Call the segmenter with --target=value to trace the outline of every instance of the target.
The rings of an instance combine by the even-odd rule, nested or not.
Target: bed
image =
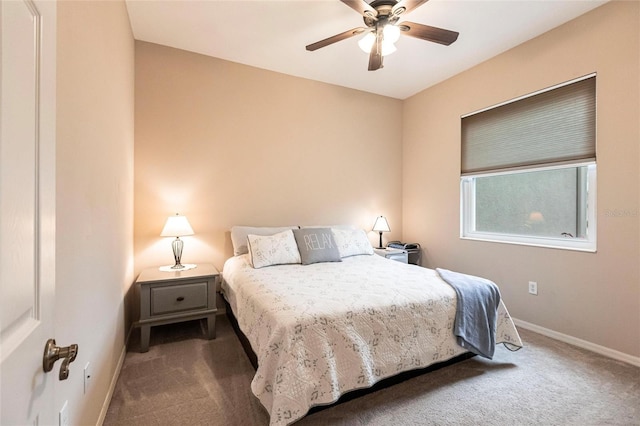
[[[342,245],[339,260],[260,265],[255,252],[239,250],[224,264],[222,286],[223,294],[258,359],[258,366],[251,385],[251,390],[270,414],[270,426],[287,425],[303,417],[311,407],[332,404],[346,392],[370,387],[385,378],[449,360],[468,351],[458,345],[452,331],[456,310],[456,291],[443,281],[435,270],[401,263],[375,255],[363,230],[359,243],[366,241],[368,245],[349,249],[340,238],[330,241],[337,246]],[[515,350],[523,345],[504,304],[501,300],[497,310],[495,341]],[[341,233],[334,228],[332,234]],[[344,231],[356,235],[356,231]]]

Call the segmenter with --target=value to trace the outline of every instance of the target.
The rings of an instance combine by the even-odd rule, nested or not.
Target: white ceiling
[[[174,0],[126,0],[134,37],[139,40],[165,45],[277,72],[352,88],[400,99],[404,99],[601,5],[608,0],[432,0],[403,16],[403,20],[454,30],[460,33],[458,40],[449,47],[405,36],[396,43],[398,51],[384,58],[384,68],[376,71],[367,71],[368,55],[358,48],[358,35],[312,52],[305,51],[306,45],[353,28],[363,26],[362,18],[358,13],[338,0]]]

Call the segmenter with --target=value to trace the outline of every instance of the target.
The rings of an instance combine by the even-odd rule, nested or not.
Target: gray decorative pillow
[[[341,262],[341,257],[334,239],[333,234],[330,228],[306,228],[304,229],[294,229],[293,232],[301,258],[302,264],[307,265],[322,262]]]

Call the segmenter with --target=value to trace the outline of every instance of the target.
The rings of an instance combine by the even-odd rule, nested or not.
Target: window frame
[[[597,171],[596,160],[591,161],[575,162],[564,164],[552,164],[538,167],[516,168],[516,169],[466,174],[460,177],[460,239],[469,240],[512,244],[589,252],[597,252],[597,225],[596,216],[597,208],[596,204],[597,196]],[[579,192],[576,201],[586,196],[586,214],[578,215],[577,222],[586,216],[586,238],[536,236],[475,231],[475,178],[550,170],[557,170],[563,168],[576,168],[586,166],[587,191],[585,195]]]

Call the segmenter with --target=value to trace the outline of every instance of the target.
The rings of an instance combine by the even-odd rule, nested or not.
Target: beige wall
[[[498,283],[512,315],[521,320],[634,356],[640,356],[640,152],[640,2],[613,2],[405,100],[403,114],[403,239],[420,241],[426,249],[426,266],[447,268],[487,277]],[[597,203],[598,249],[596,254],[570,251],[461,240],[459,234],[460,116],[494,104],[575,78],[597,71],[597,138],[598,186]],[[526,288],[529,280],[538,282],[539,296],[528,295]]]
[[[57,110],[56,280],[55,337],[59,344],[78,343],[79,352],[66,381],[56,382],[56,408],[60,408],[67,399],[71,425],[97,424],[125,342],[124,293],[133,281],[133,159],[134,97],[134,44],[124,1],[62,1],[58,3]],[[92,374],[91,385],[87,393],[83,395],[83,369],[87,362],[91,363]]]
[[[398,100],[285,75],[149,43],[136,41],[135,175],[135,269],[173,263],[169,240],[159,236],[167,216],[179,212],[187,216],[196,234],[185,238],[183,263],[213,262],[221,271],[225,259],[232,255],[228,231],[232,225],[275,225],[352,223],[370,230],[377,215],[386,215],[393,232],[385,235],[385,239],[401,237],[401,171],[402,103]],[[370,233],[371,241],[376,242],[377,234]]]

